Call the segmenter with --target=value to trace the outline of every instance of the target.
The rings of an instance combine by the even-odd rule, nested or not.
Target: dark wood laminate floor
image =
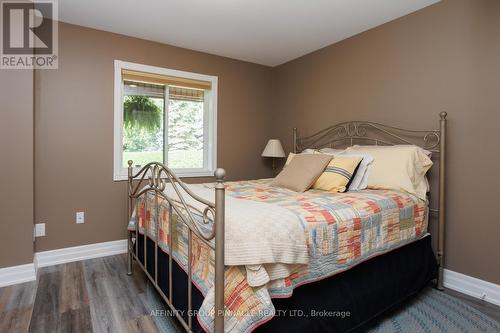
[[[160,327],[167,327],[167,332],[181,332],[168,318],[151,316],[151,310],[165,310],[158,296],[147,291],[147,277],[135,266],[133,276],[126,276],[126,255],[117,255],[43,268],[38,271],[37,283],[33,282],[0,288],[0,332],[125,332],[158,332]]]
[[[151,310],[165,310],[156,294],[147,291],[147,277],[135,266],[133,276],[126,276],[126,255],[117,255],[54,266],[40,269],[37,282],[32,282],[0,288],[0,332],[149,332],[158,332],[161,326],[168,332],[181,332],[168,318],[151,316]],[[488,303],[447,289],[446,293],[458,298],[500,322],[500,307]]]

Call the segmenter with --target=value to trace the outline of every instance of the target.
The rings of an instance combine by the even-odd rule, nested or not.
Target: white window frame
[[[128,169],[122,166],[123,154],[123,87],[122,70],[130,70],[189,79],[205,81],[211,83],[211,89],[209,94],[205,93],[205,103],[204,107],[209,109],[208,113],[204,113],[209,118],[204,120],[204,148],[204,161],[206,158],[207,164],[204,168],[198,168],[190,169],[186,168],[180,169],[172,169],[177,176],[182,177],[201,177],[212,176],[217,166],[217,106],[218,84],[218,77],[214,76],[147,65],[115,60],[114,63],[114,168],[113,177],[114,181],[128,180]],[[138,172],[140,168],[134,167],[134,172]],[[165,117],[168,117],[167,110],[165,110]]]

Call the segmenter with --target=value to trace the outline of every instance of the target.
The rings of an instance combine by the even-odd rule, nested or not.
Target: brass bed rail
[[[154,242],[155,246],[154,255],[154,274],[149,273],[147,259],[148,227],[144,222],[144,241],[143,264],[139,259],[139,221],[136,217],[135,230],[128,233],[127,274],[132,275],[132,260],[135,259],[140,268],[141,268],[187,332],[192,332],[192,318],[193,314],[192,301],[192,241],[193,233],[202,241],[215,251],[215,278],[214,282],[215,292],[214,325],[216,333],[224,333],[224,232],[225,210],[225,189],[224,184],[225,170],[218,168],[214,174],[216,179],[215,190],[215,201],[212,202],[200,197],[194,193],[166,166],[157,162],[149,163],[140,169],[137,173],[133,173],[133,161],[128,161],[128,222],[132,219],[134,200],[143,195],[147,196],[144,204],[148,204],[147,195],[150,193],[154,194]],[[173,304],[172,257],[173,253],[172,230],[174,212],[179,217],[181,222],[188,227],[187,285],[188,291],[187,299],[188,303],[187,323]],[[168,202],[169,213],[169,267],[168,271],[169,281],[169,295],[165,295],[158,282],[158,245],[160,216],[159,201],[160,197]],[[193,217],[192,208],[185,200],[186,195],[205,206],[202,212],[202,223],[211,228],[209,236],[200,229],[200,221]],[[174,194],[168,196],[164,190],[171,186]],[[215,246],[210,242],[215,239]]]
[[[331,148],[344,148],[355,144],[382,145],[389,145],[405,144],[416,145],[432,152],[439,156],[439,178],[438,182],[439,190],[437,208],[429,208],[430,211],[438,214],[437,243],[437,257],[438,267],[437,288],[443,291],[443,278],[445,243],[445,205],[446,193],[445,189],[446,167],[446,136],[447,112],[440,112],[439,129],[421,130],[405,129],[373,122],[365,121],[351,121],[345,122],[328,127],[310,136],[299,137],[297,128],[293,128],[293,152],[296,153],[308,148],[312,149]]]

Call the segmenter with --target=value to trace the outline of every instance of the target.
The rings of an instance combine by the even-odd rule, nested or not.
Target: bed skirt
[[[320,281],[304,285],[295,289],[291,298],[274,298],[273,303],[277,313],[273,319],[256,328],[254,332],[344,332],[361,330],[373,319],[388,310],[398,305],[409,297],[417,293],[437,276],[437,263],[431,247],[431,239],[430,235],[410,244],[366,261],[346,271]],[[175,307],[183,312],[187,321],[187,275],[173,260],[173,302]],[[158,250],[158,282],[163,292],[168,295],[169,282],[168,269],[168,254]],[[154,241],[147,238],[147,270],[154,277]],[[192,287],[193,309],[199,309],[204,297],[197,288]],[[138,236],[139,260],[143,262],[144,239],[142,235]],[[195,318],[193,324],[193,332],[204,332]]]

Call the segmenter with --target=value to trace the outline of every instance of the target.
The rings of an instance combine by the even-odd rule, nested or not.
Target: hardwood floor
[[[36,282],[31,282],[0,288],[0,332],[26,332],[28,329],[32,315],[33,306],[35,301],[36,287]]]
[[[0,332],[140,332],[163,332],[172,333],[183,331],[168,318],[152,316],[151,310],[166,310],[156,293],[148,291],[147,279],[142,271],[135,266],[133,276],[126,276],[126,255],[117,255],[54,266],[40,269],[37,282],[32,282],[0,288]],[[447,289],[445,292],[463,301],[500,322],[500,307],[488,303]]]
[[[0,332],[111,332],[182,332],[168,318],[150,316],[152,310],[166,310],[156,294],[147,292],[147,277],[135,266],[133,276],[126,276],[126,255],[117,255],[43,268],[38,271],[38,284],[33,282],[0,288]]]

